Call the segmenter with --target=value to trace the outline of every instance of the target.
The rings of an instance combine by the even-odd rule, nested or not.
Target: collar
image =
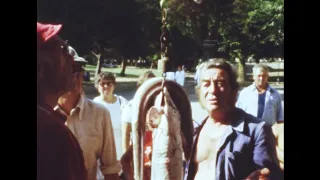
[[[236,117],[233,122],[229,125],[231,132],[233,128],[235,130],[243,133],[244,127],[245,115],[241,109],[237,108],[235,108],[237,109],[233,112]],[[202,128],[206,122],[209,118],[209,116],[207,116],[197,128],[198,129],[202,129]]]
[[[267,87],[266,91],[269,91],[271,94],[273,92],[273,88],[268,84],[267,83]],[[258,91],[254,83],[253,83],[250,88],[251,91]]]
[[[232,138],[233,138],[238,135],[236,135],[235,131],[242,132],[244,131],[245,115],[244,111],[240,109],[236,108],[237,109],[233,112],[232,112],[235,116],[236,117],[231,125],[229,125],[226,131],[218,144],[218,149],[221,149],[223,145],[227,142],[227,138],[231,137]],[[197,141],[198,138],[201,130],[206,122],[209,118],[209,116],[208,115],[198,128],[196,128],[194,139],[194,141]],[[194,149],[194,146],[192,146],[192,149]],[[197,143],[193,143],[193,145],[195,144]]]
[[[222,137],[218,145],[219,151],[227,141],[236,137],[237,135],[238,134],[234,131],[243,132],[244,128],[244,121],[245,117],[243,111],[240,109],[236,108],[234,112],[230,112],[235,116],[232,123],[231,123]]]
[[[236,117],[232,123],[230,127],[231,127],[235,130],[241,132],[243,132],[244,128],[245,116],[242,110],[237,108],[236,109],[234,113],[234,114]]]
[[[83,116],[83,111],[85,104],[85,94],[83,93],[81,93],[77,104],[76,107],[73,108],[70,112],[70,116],[76,114],[78,111],[79,115],[79,119],[81,120]],[[54,109],[54,111],[56,111],[65,116],[68,117],[68,114],[57,104]]]

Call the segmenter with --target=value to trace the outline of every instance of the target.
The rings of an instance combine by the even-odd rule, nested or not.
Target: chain
[[[167,28],[167,10],[165,7],[162,11],[162,33],[160,38],[161,46],[161,58],[168,57],[168,48],[170,41],[169,36],[169,32]]]
[[[169,45],[171,40],[170,37],[169,31],[167,27],[167,8],[163,8],[162,11],[162,29],[161,27],[162,33],[160,38],[161,46],[161,52],[162,70],[163,74],[162,75],[163,78],[161,88],[161,92],[163,93],[161,105],[162,104],[164,103],[164,90],[166,78],[166,64],[169,59],[168,52]]]

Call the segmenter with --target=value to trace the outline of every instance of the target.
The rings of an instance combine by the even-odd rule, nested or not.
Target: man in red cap
[[[45,24],[37,23],[37,109],[37,179],[40,180],[87,180],[87,171],[84,164],[83,154],[78,142],[71,132],[63,123],[58,115],[52,110],[57,103],[59,97],[66,92],[73,88],[73,74],[72,70],[73,56],[69,54],[68,45],[57,35],[62,26],[60,25]]]

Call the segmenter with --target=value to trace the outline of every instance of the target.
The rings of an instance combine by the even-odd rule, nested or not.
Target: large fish
[[[180,130],[181,117],[179,112],[174,103],[173,103],[169,94],[167,91],[166,87],[164,87],[164,92],[160,92],[156,99],[155,105],[148,110],[147,117],[147,121],[149,125],[153,128],[153,144],[152,148],[151,179],[154,180],[181,180],[183,176],[183,157],[182,159],[183,151],[182,140],[183,136]],[[160,105],[162,100],[164,101],[164,105]]]
[[[190,102],[184,89],[178,84],[172,81],[165,81],[164,88],[162,88],[162,82],[163,78],[152,78],[144,83],[137,91],[132,102],[133,113],[132,126],[133,154],[134,176],[135,180],[144,180],[148,179],[144,175],[144,164],[143,160],[144,146],[144,136],[146,129],[153,130],[152,141],[151,178],[153,180],[181,180],[183,177],[183,159],[188,160],[190,156],[190,152],[193,140],[192,136],[193,132],[193,127]]]

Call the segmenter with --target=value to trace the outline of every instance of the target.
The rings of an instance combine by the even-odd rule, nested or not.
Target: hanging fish
[[[155,105],[148,110],[147,117],[147,124],[153,128],[153,144],[152,148],[151,179],[154,180],[181,180],[183,176],[183,161],[182,154],[183,156],[182,138],[180,130],[181,118],[180,114],[177,109],[165,87],[164,88],[164,92],[160,92],[156,99]],[[161,102],[163,98],[164,104],[162,107]]]
[[[136,180],[145,180],[149,178],[153,180],[181,180],[183,177],[183,160],[189,160],[191,147],[193,140],[192,136],[193,132],[193,127],[190,102],[184,89],[175,82],[173,81],[165,81],[164,86],[162,86],[163,78],[152,78],[144,83],[137,91],[132,102],[133,114],[132,129],[134,178]],[[144,147],[145,132],[147,132],[152,130],[152,148]],[[145,159],[146,152],[149,153],[151,164],[151,177],[146,176]]]

